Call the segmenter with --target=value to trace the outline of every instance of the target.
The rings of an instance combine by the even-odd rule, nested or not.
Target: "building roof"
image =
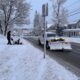
[[[77,29],[66,29],[62,30],[65,32],[72,31],[80,31],[80,28],[75,28]]]

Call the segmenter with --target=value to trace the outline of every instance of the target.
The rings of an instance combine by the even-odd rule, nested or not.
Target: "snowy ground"
[[[80,38],[70,37],[65,37],[66,40],[70,42],[79,43],[80,43]]]
[[[31,45],[30,43],[23,40],[21,41],[23,41],[25,45],[6,45],[7,41],[8,40],[4,39],[6,38],[0,35],[0,45],[1,43],[0,48],[0,80],[78,80],[78,77],[74,74],[67,70],[62,66],[54,60],[50,58],[47,55],[45,60],[44,58],[43,60],[43,52],[42,52],[36,48]]]

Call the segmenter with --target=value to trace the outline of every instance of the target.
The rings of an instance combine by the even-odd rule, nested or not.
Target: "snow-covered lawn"
[[[25,44],[26,45],[6,45],[7,41],[8,40],[4,39],[6,38],[0,35],[0,45],[1,43],[0,48],[0,80],[78,80],[78,77],[74,74],[67,70],[61,65],[54,60],[50,58],[46,55],[46,59],[43,59],[43,52],[32,46],[28,41],[22,40]]]
[[[80,38],[78,37],[79,38],[75,37],[77,38],[73,37],[64,37],[67,41],[76,43],[80,43]]]

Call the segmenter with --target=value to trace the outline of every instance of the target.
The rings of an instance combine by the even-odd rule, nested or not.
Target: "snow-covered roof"
[[[54,32],[46,32],[46,34],[57,34]]]
[[[47,28],[51,27],[53,25],[51,24],[47,24]]]
[[[65,29],[64,32],[71,31],[80,31],[80,28],[75,28],[77,29]]]

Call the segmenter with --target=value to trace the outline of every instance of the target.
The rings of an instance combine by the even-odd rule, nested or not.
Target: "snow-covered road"
[[[74,74],[67,70],[62,66],[54,60],[50,58],[47,55],[45,60],[44,58],[43,60],[43,52],[42,52],[36,48],[31,45],[30,43],[23,40],[23,43],[24,41],[25,45],[6,45],[6,39],[4,38],[0,38],[0,45],[1,43],[0,48],[0,80],[78,80],[78,77]]]

